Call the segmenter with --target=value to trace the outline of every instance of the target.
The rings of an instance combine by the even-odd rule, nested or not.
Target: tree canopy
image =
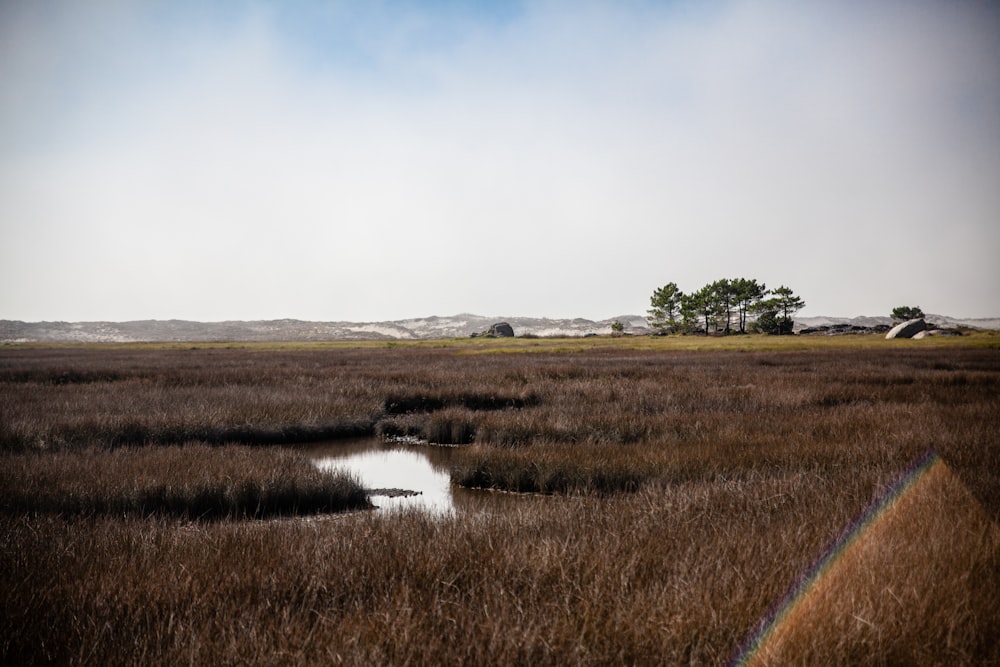
[[[792,315],[805,306],[805,301],[795,295],[791,289],[782,285],[770,292],[772,297],[758,303],[756,307],[758,314],[757,327],[765,333],[774,334],[792,334],[793,323]]]
[[[792,333],[793,314],[805,306],[805,302],[785,285],[771,290],[755,279],[740,278],[728,279],[724,278],[712,282],[693,292],[683,293],[673,281],[655,290],[651,297],[650,324],[662,333],[691,333],[695,332],[714,333],[746,333],[752,329],[773,334]]]
[[[676,283],[671,282],[655,290],[651,298],[651,307],[649,313],[653,327],[659,329],[673,331],[678,327],[680,320],[681,305],[683,294],[678,288]]]
[[[924,318],[925,314],[919,306],[898,306],[893,309],[891,313],[891,318],[895,321],[906,321],[916,319]]]

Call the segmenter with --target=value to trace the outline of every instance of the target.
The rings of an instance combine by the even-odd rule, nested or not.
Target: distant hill
[[[229,342],[353,340],[411,340],[465,337],[485,331],[494,323],[504,321],[510,323],[517,335],[564,336],[610,333],[612,322],[620,319],[628,333],[646,333],[647,322],[642,316],[621,316],[605,320],[529,318],[523,317],[487,317],[469,314],[445,317],[433,316],[415,319],[375,322],[313,322],[290,319],[251,321],[200,322],[181,320],[149,320],[122,322],[28,322],[0,320],[0,342],[199,342],[222,341]]]
[[[611,324],[617,320],[625,324],[625,333],[644,334],[650,332],[646,319],[638,315],[623,315],[603,320],[531,318],[525,317],[489,317],[469,314],[365,323],[345,322],[313,322],[290,319],[250,321],[200,322],[181,320],[149,320],[122,322],[29,322],[0,320],[0,342],[257,342],[345,340],[413,340],[464,337],[487,330],[494,323],[504,321],[511,324],[516,335],[557,336],[579,336],[611,333]],[[889,317],[808,317],[796,319],[796,329],[836,324],[868,326],[892,323]],[[927,320],[941,326],[963,326],[984,329],[1000,329],[1000,318],[966,319],[929,315]]]

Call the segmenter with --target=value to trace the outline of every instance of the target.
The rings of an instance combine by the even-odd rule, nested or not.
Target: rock
[[[506,322],[500,322],[492,325],[488,331],[487,335],[498,337],[514,337],[514,331],[510,324]]]
[[[885,335],[886,339],[903,338],[913,338],[919,332],[923,331],[927,328],[924,318],[919,318],[900,323],[893,328]]]
[[[386,497],[390,498],[405,497],[410,497],[422,495],[423,491],[419,491],[397,488],[377,488],[368,490],[368,495],[372,497]]]
[[[958,336],[962,335],[961,332],[953,330],[933,329],[926,329],[919,332],[912,337],[915,340],[921,339],[933,336]]]
[[[828,336],[872,334],[887,333],[891,328],[886,325],[865,326],[842,323],[841,324],[825,325],[804,328],[797,332],[801,335],[826,335]]]
[[[470,337],[514,337],[515,335],[512,326],[506,322],[500,322],[492,324],[489,329],[485,331],[470,334]]]

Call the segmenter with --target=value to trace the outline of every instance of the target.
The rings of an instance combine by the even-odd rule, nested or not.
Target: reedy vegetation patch
[[[347,474],[322,472],[303,456],[284,449],[252,449],[234,446],[212,447],[192,443],[186,446],[169,446],[102,450],[94,448],[48,453],[25,453],[6,457],[0,480],[0,510],[11,512],[48,512],[63,515],[103,514],[117,516],[173,515],[192,519],[241,519],[313,514],[371,507],[362,484]]]
[[[996,349],[905,347],[764,351],[717,350],[629,349],[629,338],[560,353],[535,348],[534,354],[463,354],[471,344],[272,350],[7,349],[0,351],[0,439],[4,498],[21,498],[0,514],[0,567],[5,573],[0,629],[4,662],[159,663],[200,662],[396,664],[663,664],[724,662],[822,550],[916,457],[932,446],[995,519],[1000,513],[1000,354]],[[461,513],[451,518],[361,513],[314,521],[180,521],[167,509],[90,512],[68,509],[62,502],[88,507],[162,484],[172,469],[193,488],[227,478],[227,461],[245,456],[256,480],[295,478],[301,463],[279,456],[281,449],[168,445],[204,433],[260,445],[267,434],[314,428],[348,432],[349,427],[474,442],[458,452],[452,478],[472,486],[563,493],[503,512]],[[997,647],[982,640],[1000,631],[1000,546],[989,518],[975,541],[949,534],[949,521],[930,511],[933,522],[896,535],[829,606],[860,598],[905,554],[906,582],[925,602],[885,607],[887,633],[866,633],[862,642],[815,639],[830,661],[883,663],[913,655],[928,663],[981,664],[1000,661]],[[34,508],[30,491],[46,487]]]

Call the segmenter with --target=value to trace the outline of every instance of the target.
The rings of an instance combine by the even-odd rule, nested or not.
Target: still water
[[[441,515],[457,511],[475,511],[516,505],[522,499],[512,494],[502,494],[459,488],[451,485],[449,470],[456,448],[443,446],[385,443],[375,437],[305,446],[300,449],[320,468],[330,470],[343,470],[353,473],[371,493],[370,500],[381,511],[414,508]],[[400,491],[416,492],[416,495],[391,495]]]

